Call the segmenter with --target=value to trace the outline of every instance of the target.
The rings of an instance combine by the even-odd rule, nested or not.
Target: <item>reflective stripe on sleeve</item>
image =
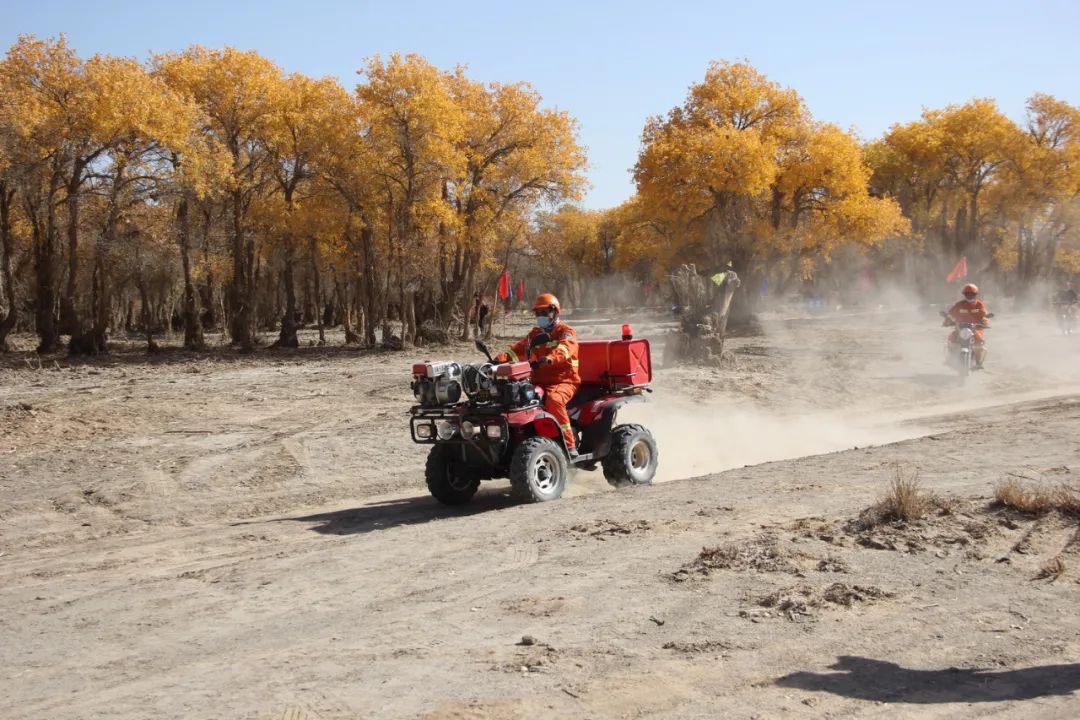
[[[511,362],[515,362],[519,361],[519,356],[511,349],[506,351],[506,354],[509,358]]]

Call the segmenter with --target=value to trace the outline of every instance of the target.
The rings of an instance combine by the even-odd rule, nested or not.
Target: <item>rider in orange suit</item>
[[[978,325],[988,325],[988,309],[984,302],[978,299],[978,287],[970,283],[963,287],[962,292],[964,299],[957,302],[946,312],[947,317],[942,325],[947,326],[958,323],[971,323],[975,324],[974,332],[976,365],[981,369],[986,353],[983,329]],[[958,331],[954,329],[949,338],[949,343],[956,343],[958,339]]]
[[[532,382],[544,389],[544,409],[558,421],[567,449],[576,455],[576,442],[566,406],[581,384],[578,368],[579,364],[579,352],[576,332],[568,325],[560,320],[561,306],[558,299],[549,292],[538,296],[533,308],[538,323],[526,337],[514,344],[508,352],[498,355],[495,359],[500,362],[521,361],[527,360],[533,365]],[[548,342],[529,349],[535,337],[546,332],[550,338]]]

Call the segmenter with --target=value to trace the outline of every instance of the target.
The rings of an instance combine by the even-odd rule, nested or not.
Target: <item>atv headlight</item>
[[[502,437],[502,429],[501,425],[496,424],[493,424],[485,426],[485,433],[488,438],[493,439],[498,439]]]
[[[478,427],[468,420],[462,422],[461,427],[461,433],[464,439],[471,439],[479,434],[480,431]]]
[[[437,435],[440,440],[448,440],[452,438],[456,432],[457,428],[453,423],[445,420],[440,420],[435,425]]]
[[[434,429],[432,425],[426,423],[424,424],[418,424],[415,429],[417,438],[426,440],[432,438],[434,434]]]
[[[958,334],[959,340],[966,341],[971,339],[973,335],[972,329],[968,328],[961,328]]]

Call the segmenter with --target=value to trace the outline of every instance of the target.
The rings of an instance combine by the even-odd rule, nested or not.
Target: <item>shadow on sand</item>
[[[510,507],[521,504],[504,489],[481,489],[469,504],[455,507],[444,505],[427,495],[374,502],[350,509],[278,519],[274,522],[287,521],[315,523],[310,529],[318,533],[334,535],[364,534],[403,526],[423,524],[428,522],[471,515]]]
[[[838,671],[831,673],[797,672],[775,680],[779,686],[833,694],[855,699],[897,703],[928,704],[994,702],[1014,700],[1028,700],[1049,696],[1069,695],[1080,688],[1080,664],[1049,665],[1011,670],[988,670],[949,668],[938,670],[917,670],[904,668],[893,663],[855,656],[840,656],[831,669]]]

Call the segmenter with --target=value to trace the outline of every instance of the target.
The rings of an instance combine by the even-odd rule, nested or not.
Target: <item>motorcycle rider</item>
[[[1068,307],[1075,305],[1080,302],[1080,298],[1072,282],[1067,282],[1061,290],[1056,295],[1055,302]]]
[[[986,305],[983,301],[978,299],[979,288],[973,283],[968,283],[962,289],[963,299],[954,304],[945,314],[944,326],[951,326],[960,323],[970,323],[974,325],[974,357],[977,369],[982,369],[986,353],[984,335],[982,326],[988,326],[988,318],[990,314]],[[948,342],[955,345],[958,341],[958,330],[954,330],[950,335]]]
[[[1059,324],[1064,334],[1071,334],[1076,320],[1079,298],[1076,290],[1072,282],[1066,282],[1062,289],[1053,295],[1053,303],[1057,312]]]
[[[579,373],[579,348],[575,330],[560,319],[561,304],[554,294],[544,293],[537,298],[532,309],[536,317],[536,325],[526,337],[516,343],[507,351],[496,356],[495,361],[504,362],[529,360],[533,368],[532,382],[544,389],[544,409],[556,418],[562,432],[566,447],[572,456],[576,456],[576,441],[566,406],[581,384]],[[533,339],[545,332],[550,339],[545,343],[533,346]]]

